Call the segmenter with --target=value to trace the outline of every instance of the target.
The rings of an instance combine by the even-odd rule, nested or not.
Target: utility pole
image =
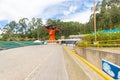
[[[97,39],[95,38],[97,38],[96,33],[96,0],[94,0],[94,39],[96,43]]]

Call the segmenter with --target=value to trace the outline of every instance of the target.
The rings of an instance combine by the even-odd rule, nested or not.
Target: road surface
[[[51,44],[47,45],[41,45],[33,46],[23,47],[12,49],[0,51],[0,80],[94,80],[92,79],[99,80],[103,80],[99,75],[92,70],[81,61],[80,61],[74,57],[68,54],[66,54],[64,53],[61,45]]]

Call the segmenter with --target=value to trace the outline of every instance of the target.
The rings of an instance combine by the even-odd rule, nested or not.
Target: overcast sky
[[[18,21],[19,19],[24,18],[22,17],[28,18],[30,19],[34,17],[37,18],[42,18],[43,22],[47,21],[46,20],[50,18],[54,20],[61,19],[63,21],[76,21],[81,23],[85,23],[88,22],[90,16],[93,12],[91,11],[91,7],[93,7],[93,1],[95,0],[0,0],[0,26],[1,26],[12,20]],[[103,1],[101,0],[96,0],[97,2],[99,1]]]

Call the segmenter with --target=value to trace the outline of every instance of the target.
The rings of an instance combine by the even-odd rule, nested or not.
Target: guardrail
[[[101,41],[97,41],[92,44],[91,43],[86,41],[84,42],[83,43],[82,47],[87,47],[85,48],[90,47],[95,47],[99,49],[103,47],[104,48],[112,50],[120,50],[120,40],[105,40]]]
[[[110,47],[105,49],[116,50],[120,50],[120,40],[104,40],[102,41],[96,41],[99,43],[97,44],[98,46],[97,45],[98,49],[105,46]],[[102,46],[99,44],[104,44]],[[113,48],[114,47],[116,48]]]

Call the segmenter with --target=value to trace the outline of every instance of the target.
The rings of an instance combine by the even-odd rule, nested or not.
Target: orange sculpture
[[[49,32],[49,40],[55,40],[55,32],[61,29],[58,27],[53,27],[53,25],[48,25],[50,26],[45,26],[45,30],[46,28]]]

